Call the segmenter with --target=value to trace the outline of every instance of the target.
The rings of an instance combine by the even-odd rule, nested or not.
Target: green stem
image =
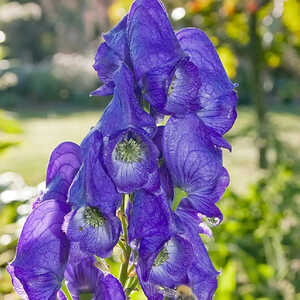
[[[133,276],[130,280],[129,285],[128,283],[128,288],[126,290],[126,296],[128,297],[131,293],[137,286],[139,282],[138,278],[137,277],[136,275],[134,278]]]
[[[123,195],[121,210],[121,220],[124,237],[125,241],[125,246],[123,243],[123,247],[121,246],[123,253],[125,261],[122,264],[119,277],[121,283],[124,288],[128,279],[128,269],[130,256],[131,252],[131,248],[129,246],[128,241],[127,222],[125,214],[126,204],[126,195]]]

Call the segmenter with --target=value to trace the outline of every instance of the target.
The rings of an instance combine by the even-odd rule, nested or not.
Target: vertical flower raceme
[[[120,300],[126,299],[138,288],[138,282],[149,300],[178,299],[187,291],[190,299],[211,300],[216,290],[219,273],[211,261],[201,235],[211,236],[212,232],[206,222],[218,224],[224,219],[217,204],[229,183],[229,175],[223,164],[222,154],[223,148],[231,150],[231,146],[224,138],[224,134],[230,130],[236,118],[237,95],[212,43],[204,32],[196,28],[185,28],[175,33],[168,18],[165,8],[160,0],[135,0],[126,16],[110,31],[104,35],[95,57],[94,68],[103,84],[90,95],[113,96],[97,124],[90,131],[79,146],[70,142],[63,143],[56,148],[51,155],[46,178],[46,189],[35,202],[33,210],[25,224],[18,244],[16,258],[8,267],[16,291],[25,299],[40,300],[71,299]],[[102,267],[103,259],[110,257],[115,248],[122,252],[119,280]]]

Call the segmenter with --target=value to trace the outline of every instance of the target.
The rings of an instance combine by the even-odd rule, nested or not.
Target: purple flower
[[[120,193],[130,193],[147,185],[149,178],[158,168],[158,159],[159,153],[157,148],[151,139],[155,133],[156,127],[152,118],[141,108],[134,89],[134,85],[133,76],[130,70],[124,65],[115,74],[114,79],[116,85],[113,100],[107,108],[97,126],[105,138],[103,152],[105,165],[108,172]]]
[[[186,193],[186,197],[180,202],[188,210],[194,210],[206,216],[222,219],[222,214],[215,204],[223,194],[229,183],[229,177],[227,171],[222,165],[222,155],[221,150],[214,146],[210,139],[209,131],[202,121],[194,114],[190,114],[182,118],[171,117],[168,122],[164,130],[163,139],[163,151],[166,165],[172,177],[172,180],[175,186],[181,188]]]
[[[64,230],[66,231],[68,238],[72,241],[80,243],[80,248],[84,251],[103,257],[110,256],[113,248],[118,241],[121,229],[121,225],[120,221],[116,216],[116,209],[120,206],[121,196],[117,192],[113,183],[105,171],[101,157],[103,143],[101,133],[97,130],[92,130],[83,142],[81,146],[84,159],[81,168],[74,181],[70,189],[68,201],[72,207],[72,211],[65,218]]]
[[[17,248],[16,258],[7,268],[12,278],[12,282],[15,289],[18,294],[25,299],[36,300],[44,299],[51,300],[55,300],[57,293],[61,286],[68,257],[69,247],[69,242],[66,237],[61,228],[65,215],[69,210],[68,205],[60,201],[52,200],[46,200],[38,205],[29,216],[25,224],[20,237]]]
[[[111,300],[125,300],[125,295],[122,286],[118,280],[110,274],[106,274],[96,267],[96,260],[93,255],[89,255],[81,251],[77,243],[73,243],[71,246],[68,264],[65,273],[65,278],[69,292],[74,300],[80,300],[80,296],[87,294],[91,295],[94,300],[100,299]]]
[[[212,299],[217,287],[217,276],[220,274],[215,269],[210,259],[207,251],[203,243],[199,234],[206,234],[210,235],[208,228],[204,225],[203,221],[196,212],[187,211],[180,203],[176,210],[176,216],[184,230],[184,232],[180,235],[191,243],[193,250],[193,254],[190,258],[192,261],[187,271],[188,281],[186,284],[191,288],[195,296],[200,300],[205,300]]]
[[[175,35],[163,6],[159,0],[136,0],[132,6],[128,16],[127,27],[129,48],[134,72],[139,85],[144,92],[144,96],[158,112],[178,115],[193,112],[211,129],[216,145],[230,149],[229,145],[220,138],[232,127],[236,117],[236,109],[237,99],[233,85],[226,74],[215,48],[205,33],[195,28],[184,28]]]
[[[164,243],[170,239],[173,229],[174,224],[172,222],[172,213],[169,205],[166,199],[161,196],[157,196],[151,193],[141,190],[135,192],[133,202],[130,206],[128,215],[129,227],[128,225],[129,243],[137,245],[138,257],[138,264],[141,270],[142,277],[146,280],[148,277],[157,252],[162,247]]]

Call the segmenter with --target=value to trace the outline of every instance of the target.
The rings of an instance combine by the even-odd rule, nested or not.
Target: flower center
[[[99,212],[98,208],[94,207],[86,207],[84,211],[84,217],[86,224],[87,224],[95,228],[102,226],[105,224],[106,218]]]
[[[167,249],[164,247],[159,253],[155,259],[154,264],[154,266],[159,266],[163,264],[169,257]]]
[[[132,138],[128,139],[126,138],[119,142],[116,148],[116,158],[119,160],[129,163],[140,161],[142,154],[142,150],[141,143],[136,140],[137,139]]]

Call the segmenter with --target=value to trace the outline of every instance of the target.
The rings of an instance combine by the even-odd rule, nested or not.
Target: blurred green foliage
[[[244,197],[228,190],[221,204],[224,215],[224,223],[214,230],[214,240],[209,243],[212,256],[217,266],[221,267],[220,284],[216,298],[221,300],[234,299],[252,300],[257,299],[284,299],[291,300],[296,299],[296,293],[299,297],[300,277],[300,259],[298,250],[300,246],[300,242],[297,237],[300,229],[299,217],[300,185],[291,166],[279,165],[256,184],[250,187]]]

